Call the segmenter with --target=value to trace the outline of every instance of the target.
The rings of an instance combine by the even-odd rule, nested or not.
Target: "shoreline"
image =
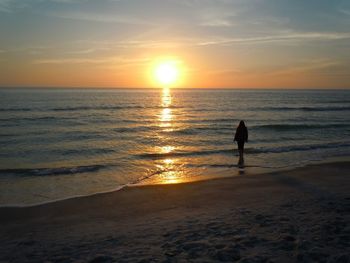
[[[292,171],[298,169],[306,168],[310,166],[333,164],[337,163],[350,162],[350,156],[343,156],[339,157],[330,157],[326,159],[322,160],[309,161],[308,163],[299,166],[273,167],[267,167],[247,166],[243,170],[236,167],[235,171],[235,175],[231,174],[231,170],[229,174],[220,175],[198,176],[194,176],[185,181],[177,183],[163,183],[152,180],[153,175],[148,177],[139,179],[134,182],[129,183],[124,185],[120,185],[113,189],[89,194],[85,195],[79,195],[66,197],[48,201],[31,204],[18,204],[0,205],[0,209],[5,208],[27,208],[46,205],[59,202],[66,201],[71,199],[75,199],[91,197],[106,194],[108,194],[121,191],[121,190],[130,188],[148,186],[157,186],[179,184],[183,184],[194,183],[213,180],[217,180],[231,178],[235,178],[241,176],[245,176],[268,175],[272,173],[285,172]]]
[[[78,198],[37,206],[22,208],[0,208],[0,261],[23,262],[36,262],[40,261],[57,262],[177,262],[235,262],[306,262],[315,261],[340,262],[337,260],[350,260],[350,255],[346,251],[350,244],[350,179],[349,174],[350,162],[339,162],[330,164],[312,165],[297,169],[260,175],[253,175],[209,180],[189,183],[166,185],[151,185],[125,188],[119,191]]]

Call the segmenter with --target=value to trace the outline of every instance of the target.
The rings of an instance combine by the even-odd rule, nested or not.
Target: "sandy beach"
[[[0,208],[0,262],[247,262],[350,262],[350,190],[350,162],[326,163],[293,170],[260,175],[250,175],[182,184],[130,187],[116,192],[72,199],[38,206],[23,208]]]
[[[0,263],[181,263],[185,262],[298,263],[350,263],[350,0],[281,1],[277,0],[238,1],[234,0],[98,0],[0,0]]]

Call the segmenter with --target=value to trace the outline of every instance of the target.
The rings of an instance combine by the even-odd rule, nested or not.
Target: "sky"
[[[154,87],[158,85],[152,79],[152,66],[157,60],[168,59],[177,61],[180,68],[180,77],[177,87],[194,88],[350,88],[350,0],[344,0],[97,0],[0,0],[0,86],[5,87],[19,86],[44,87]]]

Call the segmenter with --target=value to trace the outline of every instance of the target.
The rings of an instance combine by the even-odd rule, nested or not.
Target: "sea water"
[[[176,183],[208,178],[242,174],[242,169],[237,168],[238,154],[233,139],[235,130],[240,120],[244,120],[249,130],[249,140],[245,147],[245,171],[249,172],[297,167],[331,158],[350,155],[350,91],[342,90],[220,90],[186,89],[9,89],[0,89],[0,205],[29,205],[119,189],[125,185],[145,183]]]

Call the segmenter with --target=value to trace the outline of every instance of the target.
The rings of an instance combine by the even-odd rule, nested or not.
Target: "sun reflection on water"
[[[156,166],[162,172],[157,175],[157,178],[155,178],[154,182],[158,184],[172,184],[184,182],[184,172],[180,169],[181,165],[180,166],[177,159],[170,158],[169,158],[161,160]]]
[[[166,124],[171,126],[172,125],[168,122],[170,122],[172,118],[172,114],[171,109],[167,108],[163,108],[165,109],[162,109],[160,121],[161,121],[161,125],[163,125],[160,127],[164,127],[164,122],[166,122],[168,123]]]
[[[164,88],[162,92],[161,103],[162,101],[162,109],[160,115],[160,127],[165,128],[169,128],[165,131],[172,131],[171,127],[172,113],[171,108],[169,108],[172,102],[171,94],[169,89],[168,88]]]
[[[183,171],[181,171],[181,166],[176,159],[169,157],[168,158],[159,160],[155,167],[160,171],[154,179],[154,182],[160,184],[168,184],[181,183],[183,180]],[[159,115],[159,127],[161,127],[163,131],[168,132],[173,130],[173,126],[174,116],[171,108],[170,107],[172,103],[172,98],[171,93],[169,88],[163,88],[161,96],[161,104],[162,108]],[[160,137],[164,146],[158,147],[156,148],[156,152],[162,154],[166,154],[168,155],[174,152],[176,148],[172,143],[171,139],[165,134]]]
[[[172,100],[171,93],[169,88],[164,88],[162,91],[162,106],[166,108],[170,106],[172,102]]]
[[[164,164],[169,165],[174,163],[174,160],[172,159],[165,159],[163,160]]]
[[[164,173],[163,172],[161,179],[162,179],[160,183],[161,184],[174,184],[183,182],[179,176],[179,173],[176,171],[168,171]]]
[[[165,154],[173,152],[175,148],[174,146],[169,146],[169,145],[167,146],[162,146],[160,150],[161,153],[167,153]]]

